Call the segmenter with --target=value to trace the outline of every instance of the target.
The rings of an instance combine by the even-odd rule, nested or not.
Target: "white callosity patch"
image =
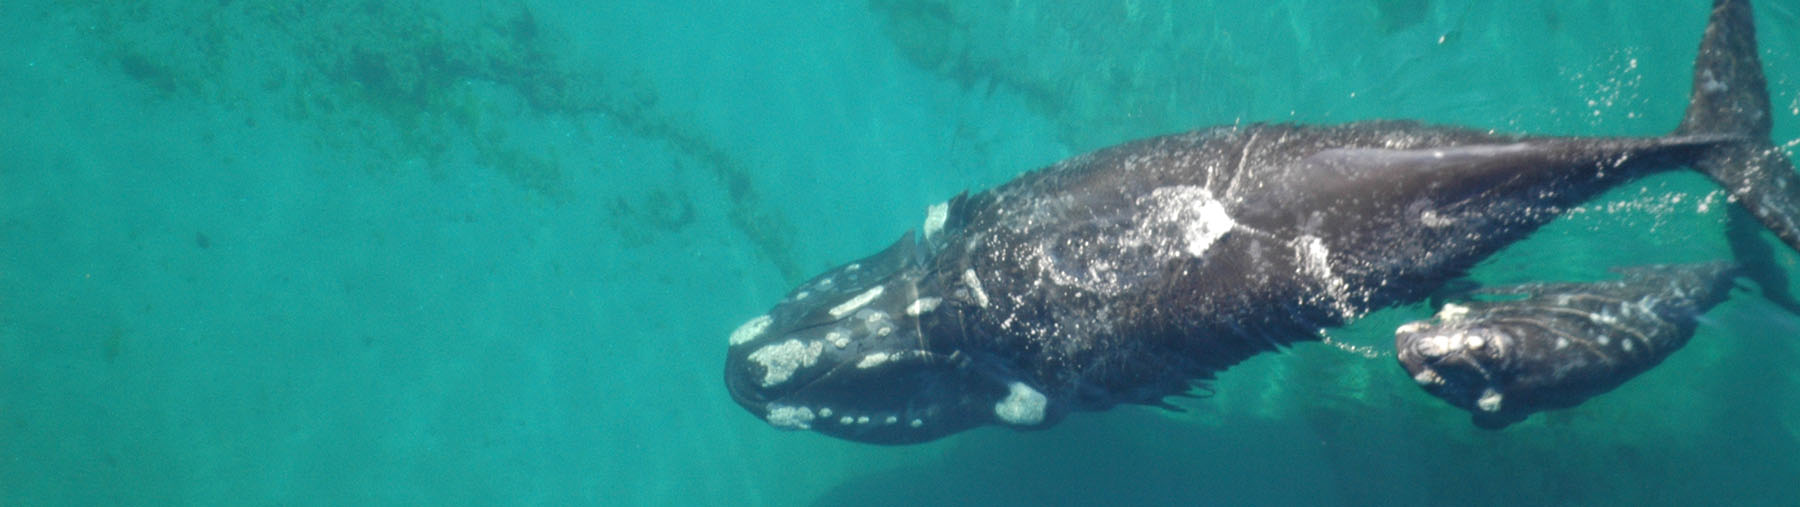
[[[1465,348],[1473,350],[1482,348],[1488,343],[1483,336],[1476,334],[1471,333],[1463,335],[1463,344]]]
[[[1443,322],[1450,322],[1460,320],[1469,313],[1469,307],[1457,304],[1446,304],[1435,316]]]
[[[866,308],[857,311],[854,321],[862,323],[864,332],[877,336],[888,336],[894,330],[894,326],[888,313]]]
[[[926,240],[929,241],[933,240],[942,230],[947,221],[948,209],[948,202],[933,205],[928,208],[926,217],[923,226],[923,233]]]
[[[765,419],[771,425],[779,428],[790,429],[808,429],[815,416],[812,410],[807,407],[796,407],[771,404]]]
[[[1460,344],[1460,338],[1454,335],[1436,334],[1420,339],[1415,346],[1415,351],[1427,358],[1436,358],[1445,356],[1456,346]]]
[[[968,288],[971,296],[979,307],[986,308],[989,304],[989,299],[987,294],[984,290],[981,282],[972,269],[966,269],[962,276],[962,280]]]
[[[876,352],[865,355],[857,364],[857,368],[864,369],[875,367],[885,363],[890,357],[886,352]]]
[[[823,350],[823,343],[816,341],[804,343],[796,339],[790,339],[779,344],[765,346],[750,354],[748,359],[763,366],[765,370],[762,387],[772,387],[788,380],[797,369],[814,365]]]
[[[1427,369],[1423,369],[1413,377],[1416,383],[1426,386],[1443,384],[1445,381],[1435,370]]]
[[[1483,411],[1492,413],[1500,410],[1503,397],[1500,393],[1491,389],[1485,389],[1477,401],[1477,407]]]
[[[729,342],[730,346],[737,346],[754,340],[760,336],[772,322],[772,318],[767,315],[762,315],[747,321],[741,325],[730,335]]]
[[[1489,346],[1504,346],[1504,337],[1492,340],[1480,333],[1464,330],[1448,333],[1434,334],[1423,338],[1414,343],[1413,350],[1419,354],[1428,358],[1439,358],[1450,354],[1458,349],[1479,350]]]
[[[926,297],[913,301],[905,310],[906,314],[912,316],[918,316],[924,313],[934,310],[941,302],[941,298],[930,297]]]
[[[995,404],[994,408],[995,414],[1000,420],[1006,423],[1016,425],[1034,425],[1042,422],[1047,404],[1047,398],[1040,392],[1021,382],[1014,381],[1008,384],[1009,392],[1007,396]]]
[[[845,348],[850,344],[850,335],[847,331],[840,329],[832,329],[826,333],[825,340],[840,349]]]
[[[885,291],[885,286],[876,286],[832,308],[827,312],[834,318],[841,318],[858,309],[866,305],[881,295]]]
[[[1163,224],[1176,225],[1182,233],[1182,250],[1191,256],[1198,257],[1203,256],[1213,243],[1237,226],[1221,202],[1214,197],[1210,191],[1203,187],[1183,185],[1155,188],[1148,197],[1140,199],[1140,203],[1149,213],[1140,232],[1154,233],[1151,229]]]

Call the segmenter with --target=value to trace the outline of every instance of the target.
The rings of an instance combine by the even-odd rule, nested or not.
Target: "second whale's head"
[[[1026,428],[1047,426],[1053,419],[1046,396],[1016,376],[1004,362],[967,345],[962,323],[974,307],[952,295],[947,298],[931,269],[931,234],[922,242],[909,232],[888,248],[872,256],[831,269],[798,286],[766,314],[750,319],[732,333],[726,363],[726,384],[735,402],[777,428],[816,432],[853,441],[881,444],[904,444],[924,442],[983,425],[1002,424]],[[927,232],[942,234],[942,220],[927,223]]]

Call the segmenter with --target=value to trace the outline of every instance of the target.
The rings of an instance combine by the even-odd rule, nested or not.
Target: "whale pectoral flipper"
[[[1477,426],[1499,429],[1541,410],[1571,407],[1616,387],[1659,363],[1690,340],[1698,315],[1725,299],[1737,269],[1729,263],[1646,266],[1618,269],[1623,279],[1583,283],[1536,283],[1489,288],[1472,292],[1457,302],[1445,304],[1432,320],[1404,324],[1395,332],[1399,362],[1426,391],[1470,412]]]

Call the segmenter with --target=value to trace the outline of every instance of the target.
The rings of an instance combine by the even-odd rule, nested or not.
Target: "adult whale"
[[[886,444],[917,443],[990,423],[1025,429],[1049,427],[1072,411],[1101,410],[1120,403],[1156,404],[1255,354],[1318,337],[1319,329],[1341,325],[1373,309],[1421,299],[1478,262],[1602,191],[1647,174],[1687,166],[1706,172],[1786,243],[1800,251],[1800,185],[1787,158],[1769,142],[1769,107],[1747,1],[1717,0],[1696,61],[1689,109],[1674,135],[1654,138],[1585,138],[1514,135],[1396,120],[1326,126],[1282,125],[1228,126],[1136,141],[1063,161],[984,192],[961,195],[929,209],[921,236],[908,233],[881,253],[828,271],[797,287],[768,312],[743,324],[730,337],[724,379],[737,403],[778,428],[806,429],[850,440]]]

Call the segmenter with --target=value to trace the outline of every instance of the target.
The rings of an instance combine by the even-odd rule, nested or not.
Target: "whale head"
[[[1521,373],[1514,349],[1519,339],[1504,326],[1493,326],[1478,318],[1464,319],[1469,307],[1450,303],[1431,321],[1411,322],[1396,330],[1397,359],[1418,384],[1429,393],[1469,412],[1476,426],[1495,430],[1517,422],[1533,411],[1519,391],[1530,390],[1516,384]]]
[[[888,248],[872,256],[831,269],[798,286],[766,314],[748,320],[732,334],[726,362],[726,385],[735,401],[776,428],[813,431],[838,438],[876,444],[904,444],[924,442],[982,425],[1003,424],[1024,428],[1047,426],[1045,395],[1006,372],[1000,362],[961,346],[961,314],[968,304],[942,296],[928,270],[930,249],[909,232]]]

